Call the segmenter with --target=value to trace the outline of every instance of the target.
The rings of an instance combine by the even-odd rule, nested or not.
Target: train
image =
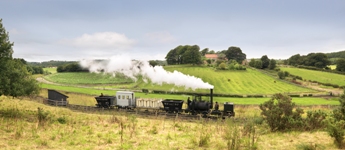
[[[126,109],[130,109],[132,110],[144,108],[147,109],[161,110],[167,113],[175,113],[173,114],[181,113],[193,115],[201,114],[204,118],[205,117],[213,115],[227,117],[234,117],[235,115],[234,108],[234,104],[229,102],[223,103],[223,109],[221,110],[219,109],[219,105],[216,101],[215,107],[213,107],[213,89],[210,89],[210,94],[193,94],[192,99],[188,98],[186,102],[188,107],[183,109],[184,100],[170,99],[147,99],[139,98],[135,97],[135,93],[130,91],[117,91],[115,96],[105,96],[101,95],[96,97],[95,98],[97,102],[96,107],[101,108],[109,108]]]

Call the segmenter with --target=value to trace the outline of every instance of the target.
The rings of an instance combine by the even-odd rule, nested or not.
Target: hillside
[[[258,94],[291,93],[313,93],[317,91],[292,84],[285,82],[262,73],[256,70],[250,69],[245,70],[247,71],[216,71],[211,68],[207,67],[191,66],[183,65],[178,65],[174,66],[165,66],[166,71],[172,71],[176,70],[184,74],[201,78],[205,82],[207,82],[214,86],[214,92],[220,94],[236,94],[249,95]],[[152,84],[149,82],[145,82],[140,79],[134,83],[125,83],[113,82],[121,80],[116,76],[112,78],[116,79],[101,80],[98,84],[94,84],[97,79],[93,78],[90,78],[90,73],[59,73],[45,76],[45,78],[53,82],[67,84],[81,84],[83,85],[88,84],[88,86],[102,88],[112,88],[117,89],[121,88],[142,90],[140,89],[159,90],[163,91],[196,92],[208,92],[208,89],[198,89],[194,91],[191,89],[186,89],[183,87],[177,87],[173,85],[164,84],[160,85],[156,84]],[[94,75],[91,77],[95,77]]]

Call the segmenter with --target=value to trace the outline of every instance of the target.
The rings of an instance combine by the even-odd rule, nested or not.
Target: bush
[[[302,113],[303,115],[303,109],[298,108],[293,111],[296,106],[295,103],[292,102],[290,97],[286,95],[280,94],[275,94],[270,100],[265,102],[262,104],[260,104],[261,113],[264,117],[265,120],[268,124],[272,132],[273,131],[283,131],[293,129],[300,129],[303,125],[303,121],[301,115]]]
[[[345,108],[345,91],[344,89],[344,94],[341,95],[339,99],[340,105],[341,106],[334,110],[333,111],[331,115],[331,118],[328,119],[327,131],[329,135],[333,138],[334,138],[334,142],[337,146],[339,148],[345,148],[344,138],[345,132]]]
[[[320,110],[316,110],[318,111],[307,111],[306,124],[305,123],[306,127],[306,130],[309,130],[322,129],[326,127],[326,125],[324,121],[326,119],[327,115],[326,113]]]
[[[283,71],[279,71],[278,74],[279,79],[285,79],[285,73]]]

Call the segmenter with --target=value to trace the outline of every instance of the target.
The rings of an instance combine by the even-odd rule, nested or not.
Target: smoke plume
[[[157,66],[153,67],[146,61],[133,60],[129,57],[125,55],[118,55],[112,57],[109,59],[104,61],[94,60],[89,60],[85,59],[80,61],[80,65],[85,68],[89,69],[90,72],[94,72],[98,73],[102,72],[106,73],[110,73],[114,75],[120,73],[136,81],[138,80],[136,76],[141,75],[143,78],[144,83],[148,79],[153,83],[160,84],[160,85],[164,83],[171,84],[178,86],[183,86],[186,88],[190,88],[194,90],[199,88],[202,89],[209,89],[214,87],[214,86],[204,82],[201,79],[194,76],[186,75],[182,73],[177,71],[169,72],[165,70],[162,66]]]

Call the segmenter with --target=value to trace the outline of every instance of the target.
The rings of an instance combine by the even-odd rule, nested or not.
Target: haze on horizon
[[[14,57],[23,58],[28,61],[71,60],[77,61],[83,59],[105,59],[114,55],[125,54],[135,59],[146,60],[158,59],[162,61],[168,52],[179,45],[199,45],[201,49],[206,48],[217,51],[224,50],[231,46],[239,46],[248,58],[258,58],[264,55],[276,59],[286,59],[295,54],[305,55],[312,52],[320,52],[327,53],[345,50],[345,18],[345,1],[341,0],[304,0],[274,1],[270,0],[256,1],[243,0],[239,1],[233,0],[217,0],[213,1],[201,0],[183,0],[167,1],[149,0],[145,1],[137,0],[120,1],[66,0],[2,0],[0,5],[4,7],[0,11],[3,25],[9,33],[10,41],[14,43]]]

